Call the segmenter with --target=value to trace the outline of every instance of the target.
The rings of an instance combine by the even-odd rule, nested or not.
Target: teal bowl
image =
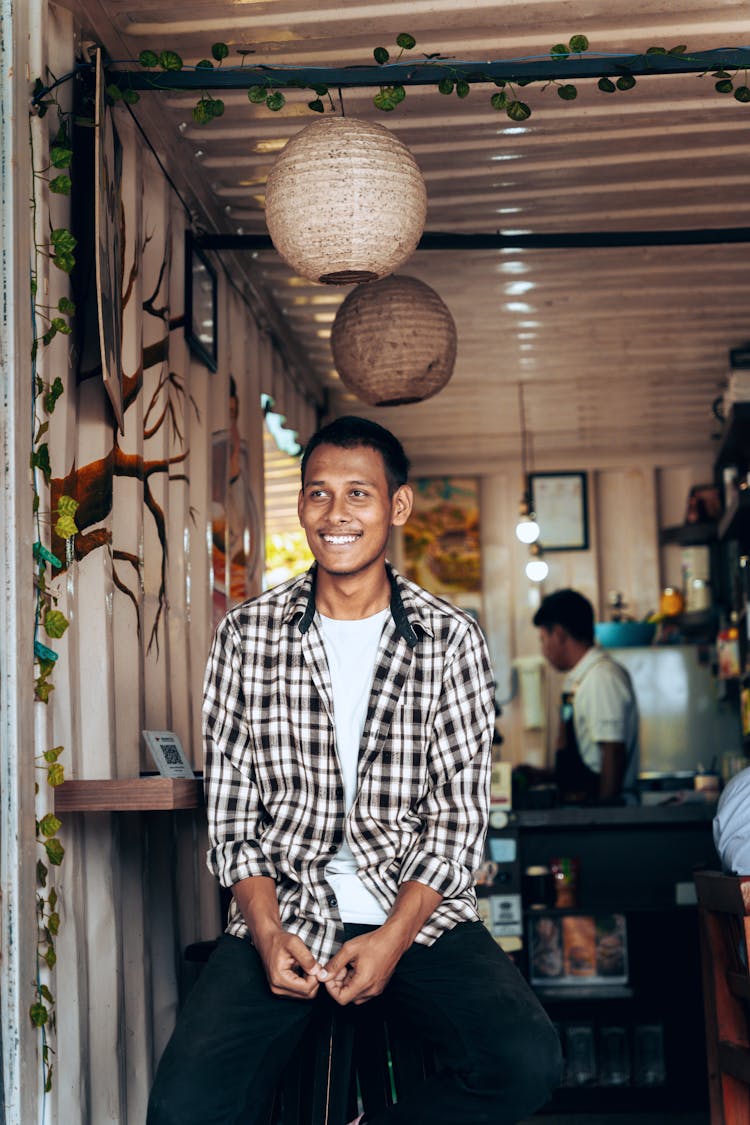
[[[622,622],[604,622],[595,624],[595,633],[596,641],[603,647],[608,648],[649,646],[652,642],[656,629],[656,623],[624,621]]]

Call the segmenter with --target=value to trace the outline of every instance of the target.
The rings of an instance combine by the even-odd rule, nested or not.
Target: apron
[[[564,692],[562,696],[561,716],[565,737],[565,746],[556,752],[555,761],[555,780],[563,800],[568,803],[580,803],[597,798],[599,791],[600,775],[587,766],[581,756],[574,725],[574,692]]]

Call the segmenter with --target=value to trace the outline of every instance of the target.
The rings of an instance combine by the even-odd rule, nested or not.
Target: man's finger
[[[294,935],[291,935],[287,948],[290,955],[294,958],[305,973],[316,978],[318,980],[325,980],[328,974],[327,969],[320,965],[315,959],[312,954],[302,940]]]

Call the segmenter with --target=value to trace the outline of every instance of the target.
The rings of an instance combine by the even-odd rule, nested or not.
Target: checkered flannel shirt
[[[275,879],[282,926],[302,939],[316,958],[327,961],[343,939],[342,921],[324,870],[346,835],[362,881],[388,913],[403,882],[416,879],[444,897],[415,940],[428,945],[460,921],[478,918],[472,873],[482,861],[487,822],[494,708],[491,672],[482,633],[471,617],[388,569],[392,587],[391,611],[381,636],[359,756],[357,795],[348,815],[345,810],[343,781],[336,753],[332,692],[322,636],[315,615],[315,569],[229,611],[217,628],[206,672],[203,714],[209,838],[208,866],[225,887],[252,875]],[[226,932],[242,938],[249,931],[233,899]]]

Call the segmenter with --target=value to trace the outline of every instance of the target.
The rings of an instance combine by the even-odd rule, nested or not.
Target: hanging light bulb
[[[519,505],[519,519],[515,529],[516,538],[522,543],[529,545],[535,543],[540,535],[540,529],[531,506],[529,486],[528,463],[528,457],[529,435],[527,435],[523,384],[519,383],[518,389],[519,409],[519,423],[521,450],[522,490]]]
[[[540,529],[539,525],[536,521],[534,513],[530,511],[530,507],[528,493],[525,492],[522,496],[519,506],[519,520],[516,526],[515,531],[516,536],[521,543],[528,544],[532,544],[538,540],[540,533]]]
[[[530,581],[541,582],[545,580],[549,572],[549,567],[546,561],[542,557],[541,547],[538,543],[534,543],[530,548],[530,558],[526,565],[525,570],[526,575]]]

